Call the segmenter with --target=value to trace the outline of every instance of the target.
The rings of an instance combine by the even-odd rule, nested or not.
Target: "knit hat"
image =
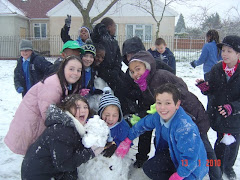
[[[217,44],[217,46],[219,49],[223,49],[222,48],[223,45],[233,48],[236,52],[240,52],[240,37],[235,35],[229,35],[231,36],[227,36],[223,39],[222,43]]]
[[[85,50],[85,53],[90,53],[94,55],[92,56],[96,56],[96,49],[94,45],[93,45],[91,40],[89,39],[86,40],[86,44],[82,45],[84,46],[80,46]]]
[[[33,50],[32,42],[29,40],[22,39],[19,46],[20,51],[27,50]]]
[[[81,28],[82,29],[86,29],[89,35],[90,38],[90,29],[88,27],[84,26],[83,26],[79,28],[78,34],[80,35]]]
[[[84,49],[82,49],[79,45],[77,41],[67,41],[63,46],[63,47],[60,53],[62,53],[65,49],[69,48],[70,49],[78,49],[82,55],[83,54],[85,53]]]
[[[110,105],[114,105],[118,107],[119,109],[120,114],[120,118],[119,120],[120,122],[123,118],[123,114],[121,109],[121,105],[119,99],[113,95],[111,93],[111,89],[109,87],[105,87],[103,90],[104,93],[102,99],[101,97],[98,111],[98,114],[101,118],[102,116],[102,114],[105,108]]]

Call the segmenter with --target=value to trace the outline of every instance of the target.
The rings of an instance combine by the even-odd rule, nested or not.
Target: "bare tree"
[[[160,0],[136,0],[129,3],[133,6],[137,6],[136,7],[140,8],[151,15],[156,23],[157,29],[156,33],[156,37],[159,37],[160,28],[162,19],[163,19],[164,15],[165,12],[170,5],[171,4],[175,2],[176,3],[187,3],[187,1],[192,1],[190,0],[162,0],[165,2],[161,2]]]
[[[101,11],[98,15],[92,18],[90,18],[90,11],[94,5],[94,3],[100,3],[96,0],[89,0],[85,8],[81,0],[71,0],[74,4],[79,10],[83,17],[83,25],[89,27],[91,29],[94,22],[103,17],[116,3],[120,1],[121,0],[111,0],[109,1],[105,0],[104,3],[109,3],[106,7],[106,8]]]

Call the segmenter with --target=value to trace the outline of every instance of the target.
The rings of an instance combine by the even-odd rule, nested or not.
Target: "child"
[[[155,101],[153,95],[155,90],[159,86],[167,83],[171,83],[175,85],[179,90],[181,94],[181,105],[184,109],[192,118],[195,123],[198,127],[201,137],[206,149],[209,160],[217,161],[217,159],[213,149],[208,139],[207,133],[210,127],[209,118],[203,106],[196,96],[188,90],[188,88],[184,81],[173,74],[165,70],[160,69],[156,70],[156,63],[154,59],[149,52],[142,51],[135,54],[132,58],[129,63],[130,75],[138,85],[142,93],[143,100],[141,100],[142,106],[145,109],[150,107]],[[148,158],[147,154],[150,152],[151,136],[152,135],[151,131],[147,131],[139,138],[138,151],[136,158],[137,159],[136,163],[141,167],[142,165]],[[209,173],[211,179],[221,179],[221,171],[219,166],[211,166]]]
[[[215,30],[209,30],[206,35],[207,41],[209,43],[207,43],[203,46],[201,55],[198,60],[195,60],[190,63],[193,68],[202,64],[203,64],[204,78],[206,81],[207,79],[207,74],[211,69],[213,65],[215,65],[218,61],[222,59],[220,49],[217,48],[217,44],[219,43],[219,35],[217,31]]]
[[[202,179],[208,172],[208,168],[205,164],[207,161],[207,155],[197,127],[190,117],[186,113],[180,105],[180,93],[177,88],[172,84],[168,83],[161,86],[157,89],[155,94],[156,108],[157,112],[152,115],[149,115],[142,119],[135,125],[130,130],[127,138],[121,143],[116,151],[116,154],[123,157],[127,152],[129,150],[131,141],[146,131],[156,129],[155,146],[156,150],[155,155],[144,164],[143,169],[146,175],[151,179],[174,180],[178,180],[187,179],[191,180],[198,179]]]
[[[79,93],[81,86],[81,74],[84,69],[82,61],[79,57],[75,56],[70,56],[65,58],[60,67],[57,73],[48,77],[35,85],[28,91],[26,95],[21,102],[10,125],[9,130],[4,140],[7,146],[15,153],[24,155],[29,147],[42,133],[46,127],[44,124],[46,117],[46,111],[50,104],[54,104],[58,103],[68,95],[75,93]]]
[[[18,93],[22,93],[23,98],[24,97],[28,90],[35,84],[44,78],[44,76],[48,75],[49,73],[49,69],[52,65],[52,63],[48,61],[43,57],[38,55],[33,51],[33,47],[31,41],[23,39],[24,40],[21,40],[19,48],[20,48],[20,52],[21,56],[17,61],[17,65],[14,71],[14,83],[16,90]]]
[[[155,45],[156,49],[154,50],[150,48],[150,49],[147,50],[152,54],[152,56],[155,58],[160,56],[161,55],[162,55],[164,59],[162,60],[166,63],[174,70],[174,74],[176,74],[176,63],[174,55],[170,50],[171,49],[167,48],[167,45],[164,39],[160,38],[157,38],[155,42]]]
[[[116,148],[127,136],[129,128],[130,128],[127,122],[124,120],[122,112],[120,103],[117,97],[113,96],[110,92],[110,88],[107,87],[103,89],[104,93],[104,94],[100,101],[98,112],[99,117],[102,119],[106,122],[110,130],[109,139],[108,137],[108,141],[110,144],[111,142],[114,147],[108,150],[112,152],[105,152],[105,156],[106,156],[110,157],[114,152]]]
[[[90,38],[90,31],[88,27],[84,26],[80,27],[80,28],[78,32],[78,39],[77,37],[76,42],[80,45],[78,46],[82,46],[85,45],[86,41],[86,40]],[[71,16],[69,15],[67,15],[67,18],[65,20],[65,24],[63,28],[61,30],[61,38],[64,43],[65,43],[70,40],[72,40],[70,36],[69,37],[69,33],[71,22]]]
[[[68,96],[61,102],[56,105],[50,105],[47,112],[45,124],[47,128],[44,131],[40,137],[29,147],[22,163],[21,172],[21,178],[25,180],[39,179],[49,179],[54,178],[60,180],[66,179],[71,180],[77,180],[77,167],[86,162],[90,159],[96,156],[102,152],[103,148],[94,148],[96,147],[89,148],[85,148],[82,143],[82,137],[85,133],[84,126],[90,114],[89,106],[86,99],[81,96],[77,94],[72,95]]]
[[[79,45],[76,41],[75,41],[70,40],[68,41],[64,44],[62,49],[60,53],[61,53],[61,57],[57,59],[51,67],[51,70],[50,68],[51,73],[53,73],[57,72],[59,68],[62,61],[69,56],[73,55],[77,56],[81,56],[80,55],[85,53],[85,52]]]
[[[239,64],[240,60],[240,37],[238,36],[231,35],[225,37],[221,43],[217,45],[222,51],[222,55],[223,61],[213,66],[209,74],[209,80],[205,82],[205,81],[198,79],[197,81],[197,85],[201,90],[205,94],[209,95],[208,110],[207,109],[211,122],[211,126],[217,133],[217,139],[214,148],[217,158],[221,160],[221,170],[226,174],[229,179],[236,179],[236,175],[233,168],[238,152],[239,148],[240,138],[240,117],[239,113],[240,109],[240,90],[239,86],[240,82],[240,68]]]

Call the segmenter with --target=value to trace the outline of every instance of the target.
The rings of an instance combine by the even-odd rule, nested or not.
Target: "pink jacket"
[[[30,89],[24,97],[19,106],[12,121],[8,132],[4,140],[9,149],[15,153],[25,155],[28,148],[42,133],[46,127],[45,127],[44,123],[46,118],[46,111],[50,104],[55,104],[60,102],[62,95],[62,90],[58,76],[55,74],[46,79],[43,83],[39,82]]]

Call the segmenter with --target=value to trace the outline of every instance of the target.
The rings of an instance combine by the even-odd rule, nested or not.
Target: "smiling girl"
[[[46,127],[44,124],[46,117],[46,111],[50,104],[58,103],[68,95],[75,93],[79,93],[81,85],[81,74],[84,69],[82,61],[79,57],[75,56],[70,56],[63,60],[57,73],[56,73],[33,86],[27,93],[21,102],[10,125],[9,130],[4,140],[6,144],[14,153],[19,154],[25,155],[28,148],[42,133]]]

